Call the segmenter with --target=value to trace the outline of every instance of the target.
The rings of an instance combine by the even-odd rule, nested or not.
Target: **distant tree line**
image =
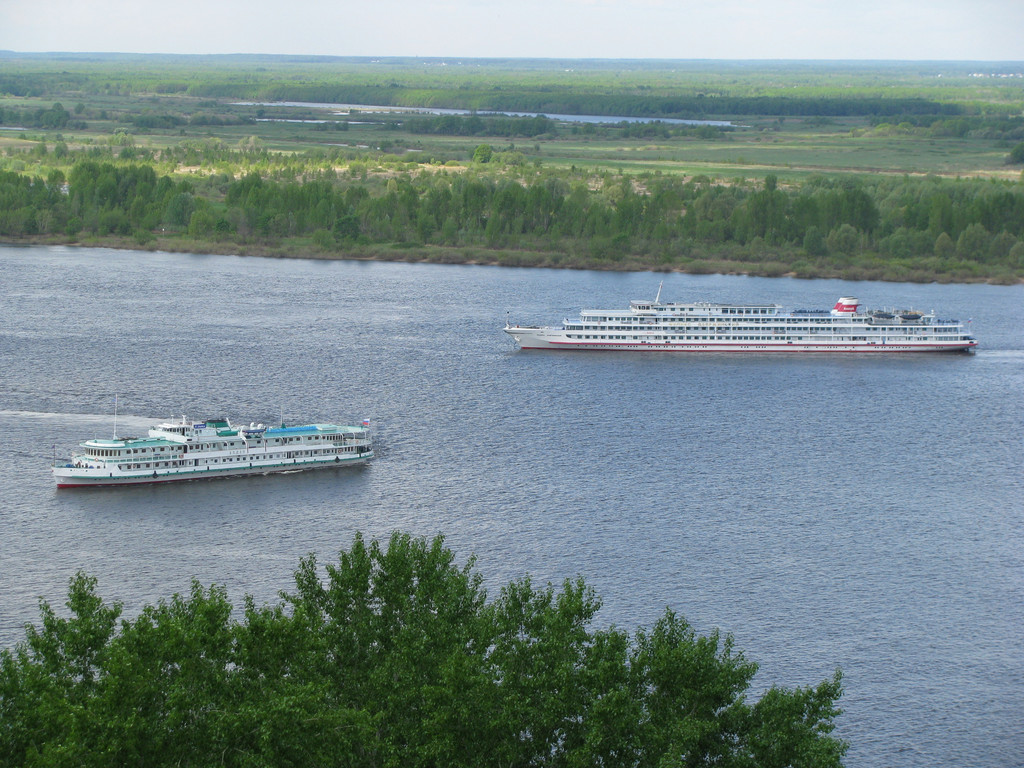
[[[391,84],[283,83],[255,86],[234,81],[206,80],[188,85],[187,93],[192,96],[212,98],[242,98],[263,101],[288,101],[466,109],[484,112],[520,112],[536,114],[604,115],[628,117],[695,118],[731,115],[742,116],[813,116],[854,117],[911,115],[954,116],[966,113],[963,105],[918,98],[851,96],[836,94],[797,97],[779,96],[742,96],[721,94],[661,95],[650,93],[588,92],[575,88],[547,87],[541,91],[532,91],[527,87],[482,90],[470,88],[431,88],[427,94],[422,88]]]
[[[568,128],[568,133],[574,136],[609,138],[638,139],[660,138],[664,139],[675,138],[689,138],[707,140],[720,140],[736,129],[730,125],[700,124],[679,124],[661,120],[638,121],[621,121],[614,123],[574,122]]]
[[[566,62],[489,61],[472,67],[447,69],[443,76],[414,59],[334,61],[315,57],[159,57],[104,55],[87,60],[69,55],[43,66],[9,66],[0,71],[0,94],[24,97],[103,94],[122,96],[159,94],[248,101],[300,101],[544,114],[593,114],[629,117],[698,118],[725,116],[795,117],[799,116],[864,117],[886,120],[926,115],[934,119],[987,114],[1020,115],[1020,93],[1010,82],[981,90],[969,80],[970,68],[943,66],[956,78],[937,85],[934,76],[904,67],[815,66],[750,64],[737,67],[722,63],[673,66],[649,62],[630,65],[628,73],[609,63],[576,61],[572,65],[574,75],[565,75]],[[895,87],[891,90],[878,86],[886,80]],[[7,59],[24,60],[28,57],[8,54]]]
[[[475,767],[510,766],[677,768],[839,768],[847,745],[833,734],[841,690],[841,673],[807,688],[772,687],[756,696],[750,687],[758,667],[734,649],[731,635],[701,634],[669,609],[651,629],[638,629],[632,637],[620,630],[591,628],[601,602],[581,578],[539,588],[527,577],[509,583],[490,601],[471,562],[460,568],[440,537],[429,542],[396,532],[385,545],[358,537],[324,573],[312,556],[300,562],[293,591],[275,605],[258,606],[248,596],[238,620],[224,588],[193,583],[191,591],[143,608],[135,618],[123,618],[121,604],[102,601],[95,579],[81,573],[71,581],[65,612],[41,603],[41,627],[28,627],[26,641],[0,652],[0,766],[204,766]]]
[[[952,118],[925,114],[915,115],[904,114],[896,116],[872,116],[868,122],[876,129],[888,127],[892,132],[903,132],[937,137],[976,138],[1012,141],[1024,139],[1024,117],[1016,116],[961,116]]]
[[[253,119],[245,116],[235,116],[215,115],[203,112],[190,115],[181,115],[169,113],[164,113],[142,112],[144,113],[129,116],[127,120],[138,132],[143,133],[150,131],[173,129],[185,126],[201,127],[212,126],[241,125],[253,123]]]
[[[59,103],[55,103],[49,108],[29,108],[0,107],[0,125],[47,130],[58,130],[85,127],[85,122],[73,119],[72,115]]]
[[[555,121],[543,115],[526,117],[510,116],[481,116],[475,115],[465,116],[448,114],[430,117],[410,117],[403,120],[402,125],[409,133],[460,136],[532,137],[554,133],[556,129]]]

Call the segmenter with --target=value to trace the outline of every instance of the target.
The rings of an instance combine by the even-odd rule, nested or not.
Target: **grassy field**
[[[339,149],[373,158],[383,153],[443,163],[468,161],[481,141],[522,152],[526,160],[558,168],[571,167],[629,173],[653,172],[755,178],[771,173],[794,180],[817,174],[926,174],[1019,179],[1020,169],[1006,166],[1011,140],[976,130],[959,137],[929,135],[927,130],[869,116],[712,114],[704,116],[733,121],[739,127],[716,138],[672,137],[622,138],[608,128],[585,135],[565,124],[555,134],[528,139],[415,135],[402,130],[400,114],[341,114],[326,109],[237,105],[246,95],[356,92],[425,107],[459,106],[487,98],[500,105],[502,97],[512,104],[528,95],[548,94],[549,100],[635,108],[638,94],[655,100],[706,94],[708,104],[732,97],[842,101],[911,99],[962,109],[972,115],[1020,115],[1024,109],[1023,65],[1005,65],[994,73],[977,64],[930,64],[679,62],[596,62],[383,60],[294,60],[281,57],[123,57],[107,61],[67,55],[57,60],[28,56],[7,60],[0,72],[0,108],[45,109],[60,101],[68,111],[77,106],[86,128],[60,131],[68,145],[104,143],[119,129],[130,133],[136,146],[159,149],[199,139],[217,138],[233,146],[255,134],[270,151],[293,153]],[[348,131],[315,130],[322,124],[263,120],[242,125],[185,126],[167,130],[139,130],[129,120],[140,114],[345,121]],[[55,135],[33,131],[0,131],[0,147],[14,153]],[[220,89],[236,96],[196,97],[190,93]],[[20,84],[39,95],[12,96]]]
[[[1020,179],[1022,170],[1005,164],[1009,149],[1003,140],[942,138],[879,133],[869,126],[851,126],[842,131],[795,122],[776,128],[741,127],[719,139],[667,138],[624,139],[615,137],[504,139],[497,137],[416,136],[372,125],[350,123],[347,131],[316,132],[309,124],[286,122],[261,122],[249,125],[132,133],[134,146],[159,150],[191,141],[218,139],[233,147],[255,135],[268,150],[285,153],[340,150],[374,159],[383,154],[397,155],[408,161],[461,163],[470,161],[474,148],[485,141],[498,149],[519,150],[528,162],[540,162],[545,166],[631,173],[702,174],[727,178],[763,178],[769,172],[794,181],[814,175],[901,174]],[[103,146],[122,124],[115,120],[88,120],[88,129],[60,131],[60,138],[71,147]],[[9,157],[29,151],[41,141],[56,141],[54,132],[28,131],[0,131],[0,146]],[[0,105],[27,105],[24,101],[5,99]],[[122,110],[131,110],[131,102],[121,105]]]

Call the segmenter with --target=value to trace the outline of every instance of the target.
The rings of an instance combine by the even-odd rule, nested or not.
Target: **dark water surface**
[[[329,560],[359,532],[381,538],[398,529],[427,537],[442,532],[461,560],[474,553],[492,591],[524,573],[543,583],[582,574],[605,600],[598,625],[650,626],[669,605],[704,632],[719,626],[760,668],[757,686],[814,684],[842,667],[846,685],[839,733],[850,741],[849,766],[1021,766],[1024,695],[1024,458],[1024,287],[922,285],[665,275],[662,297],[669,300],[775,301],[790,307],[828,308],[843,294],[870,305],[906,305],[972,320],[978,354],[878,357],[519,352],[501,329],[505,321],[555,323],[586,307],[617,308],[656,294],[657,275],[135,253],[103,249],[0,248],[0,636],[5,648],[24,638],[24,622],[38,622],[37,598],[62,604],[70,577],[80,568],[98,577],[103,598],[123,601],[129,614],[200,581],[225,585],[234,600],[274,601],[305,554]],[[118,393],[118,433],[137,434],[165,418],[226,416],[239,421],[373,420],[380,458],[363,469],[113,490],[56,491],[47,465],[83,439],[112,433],[114,393]]]

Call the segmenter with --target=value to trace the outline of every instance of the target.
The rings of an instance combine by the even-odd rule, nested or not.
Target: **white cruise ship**
[[[628,310],[583,310],[578,320],[565,319],[560,327],[506,325],[505,330],[524,349],[663,351],[705,352],[716,351],[743,352],[830,352],[883,353],[972,351],[978,343],[959,320],[940,319],[932,312],[893,309],[862,312],[857,298],[841,297],[831,310],[799,309],[785,312],[779,304],[733,304],[660,302],[660,287],[655,301],[632,301]]]
[[[227,420],[192,421],[183,416],[180,423],[166,422],[150,428],[147,437],[115,437],[111,439],[91,439],[81,443],[68,462],[54,464],[53,473],[58,487],[115,486],[298,471],[317,468],[346,466],[365,463],[374,456],[368,421],[359,426],[341,426],[330,424],[270,427],[255,423],[245,427],[232,426]]]

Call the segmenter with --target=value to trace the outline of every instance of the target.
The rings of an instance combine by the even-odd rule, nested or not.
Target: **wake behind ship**
[[[69,462],[55,464],[52,471],[59,488],[91,486],[116,486],[259,474],[266,474],[362,464],[374,457],[368,422],[358,426],[341,426],[332,424],[268,427],[262,424],[251,424],[247,427],[234,427],[226,420],[210,420],[195,423],[183,416],[180,423],[165,422],[150,428],[147,437],[114,437],[110,439],[91,439],[81,443]]]
[[[902,353],[907,352],[970,352],[977,346],[977,340],[966,331],[960,320],[939,319],[933,311],[926,313],[912,309],[860,311],[858,298],[841,297],[831,310],[799,309],[785,312],[780,304],[733,304],[660,302],[661,288],[655,301],[632,301],[628,310],[582,310],[578,320],[565,319],[560,327],[507,325],[504,329],[524,349],[671,351]]]

